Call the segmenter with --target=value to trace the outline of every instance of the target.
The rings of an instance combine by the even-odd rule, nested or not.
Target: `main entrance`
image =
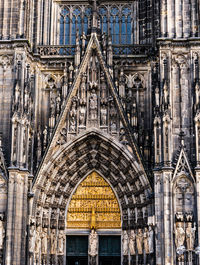
[[[121,261],[121,238],[120,234],[121,226],[121,217],[119,203],[111,187],[107,181],[96,172],[95,171],[90,174],[80,183],[72,197],[68,207],[66,228],[70,231],[70,235],[66,238],[66,255],[67,265],[85,265],[91,262],[91,259],[95,259],[99,265],[120,265]],[[73,230],[76,235],[71,235]]]
[[[99,236],[99,265],[120,265],[121,263],[121,237],[119,236]]]
[[[101,234],[98,238],[99,243],[98,252],[99,261],[99,265],[120,265],[121,263],[121,237],[119,236],[101,236]],[[67,265],[88,265],[88,236],[67,236],[66,244],[67,248],[66,250],[67,258]]]

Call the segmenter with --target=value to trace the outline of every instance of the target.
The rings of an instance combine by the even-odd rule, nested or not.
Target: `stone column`
[[[172,225],[172,202],[171,193],[172,195],[171,188],[171,180],[173,172],[173,168],[164,168],[163,177],[163,205],[164,203],[163,212],[164,232],[164,237],[165,255],[165,259],[164,263],[165,265],[169,265],[173,264],[173,255],[172,257],[173,252],[172,248],[173,244],[173,230],[171,229]]]
[[[27,202],[28,182],[28,178],[29,172],[25,170],[20,170],[17,168],[9,168],[9,174],[8,197],[8,209],[7,216],[6,239],[6,244],[5,265],[22,265],[26,263],[25,258],[26,235],[27,217]]]
[[[198,237],[197,244],[199,247],[200,243],[200,231],[199,233],[200,229],[200,167],[196,167],[195,169],[196,177],[196,182],[197,198],[197,228],[198,234],[197,232]],[[200,256],[199,258],[199,265],[200,263]]]
[[[159,265],[164,265],[163,260],[164,260],[163,237],[163,221],[162,223],[163,217],[163,187],[162,174],[160,170],[158,169],[157,171],[155,168],[154,173],[154,177],[155,203],[155,221],[156,225],[155,230],[155,235],[156,247],[155,251],[156,257],[156,264]]]

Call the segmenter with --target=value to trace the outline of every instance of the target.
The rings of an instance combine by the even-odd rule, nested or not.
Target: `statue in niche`
[[[95,265],[97,264],[96,257],[97,259],[98,249],[98,236],[95,230],[93,229],[92,229],[90,234],[89,237],[89,246],[88,253],[90,257],[90,259],[89,264],[91,265]]]
[[[72,102],[72,104],[70,112],[70,117],[75,117],[77,113],[76,107],[77,107],[76,101],[75,98]]]
[[[56,99],[56,107],[57,117],[59,115],[60,111],[61,100],[60,93],[58,93],[58,95]]]
[[[38,253],[40,252],[41,246],[41,237],[40,236],[41,230],[39,225],[36,230],[36,234],[35,247],[35,253],[39,254]]]
[[[85,121],[86,111],[85,106],[81,106],[80,108],[79,115],[79,125],[83,126],[84,124],[85,126]]]
[[[138,229],[138,232],[136,236],[136,241],[138,253],[139,255],[143,254],[143,233],[142,229]]]
[[[58,240],[58,254],[59,254],[63,255],[64,253],[64,245],[65,235],[63,230],[61,230],[59,231]]]
[[[148,230],[145,226],[143,235],[144,249],[146,254],[150,253],[149,252],[149,235]]]
[[[50,102],[50,111],[51,115],[49,116],[54,117],[55,117],[56,109],[56,105],[55,98],[53,97],[51,97]]]
[[[133,76],[130,74],[127,76],[126,74],[126,82],[128,89],[132,89],[134,84],[133,80]]]
[[[43,132],[43,142],[44,148],[46,148],[47,144],[48,130],[46,125],[45,128]]]
[[[148,237],[149,243],[149,253],[153,253],[154,251],[154,232],[151,225],[150,227],[149,225],[149,239]]]
[[[97,103],[98,105],[97,100],[97,95],[94,89],[93,89],[91,94],[90,97],[89,101],[90,109],[90,116],[91,120],[96,120],[97,118],[97,106],[98,108]]]
[[[128,234],[126,230],[123,232],[123,255],[126,256],[128,255],[128,245],[129,247]]]
[[[0,249],[3,249],[3,246],[5,235],[4,223],[3,220],[0,220]]]
[[[51,233],[50,241],[51,243],[51,248],[50,252],[52,255],[56,253],[57,247],[56,232],[56,231],[54,228]]]
[[[129,245],[130,255],[135,255],[136,253],[135,247],[135,243],[136,235],[134,230],[131,230],[130,233],[129,241]]]
[[[80,101],[81,105],[82,103],[86,103],[86,84],[87,76],[85,72],[82,77],[81,88],[81,101],[80,99],[81,103]]]
[[[116,132],[117,131],[117,127],[115,121],[111,121],[111,132]]]
[[[104,100],[106,99],[107,95],[106,91],[107,87],[106,86],[105,77],[103,73],[102,73],[100,78],[101,80],[101,99]]]
[[[33,225],[30,226],[29,242],[29,250],[32,254],[34,252],[35,248],[36,235],[35,226]]]
[[[82,55],[83,55],[85,50],[86,44],[86,40],[87,38],[84,31],[83,32],[83,33],[81,37],[82,43]]]
[[[186,235],[186,240],[187,250],[194,250],[195,237],[196,227],[195,223],[194,222],[194,227],[192,227],[192,223],[190,221],[188,224],[187,222]]]
[[[76,130],[76,122],[75,117],[71,117],[70,121],[69,122],[69,128],[71,132],[75,132]]]
[[[176,224],[175,231],[175,244],[177,248],[178,248],[184,245],[185,239],[185,232],[182,226],[182,224],[183,223],[179,222]]]
[[[42,232],[41,239],[41,253],[45,255],[47,254],[47,240],[48,242],[47,235],[47,228],[44,228]]]
[[[101,125],[105,126],[107,123],[107,109],[105,104],[103,104],[101,108]]]

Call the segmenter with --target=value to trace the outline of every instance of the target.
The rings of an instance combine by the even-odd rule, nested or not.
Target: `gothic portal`
[[[200,78],[200,0],[128,0],[114,1],[98,0],[0,0],[0,264],[7,265],[188,265],[200,265]]]

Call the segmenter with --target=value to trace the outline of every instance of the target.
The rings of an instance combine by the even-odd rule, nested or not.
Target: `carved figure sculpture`
[[[55,254],[56,252],[57,246],[56,233],[54,228],[51,233],[51,254]]]
[[[90,234],[89,237],[89,246],[88,253],[90,257],[89,258],[89,264],[92,265],[96,265],[96,259],[98,252],[98,236],[95,230],[93,229],[92,229]]]
[[[94,89],[93,89],[91,94],[90,97],[90,101],[89,99],[90,105],[90,114],[91,120],[96,120],[97,118],[97,95]]]
[[[29,250],[32,254],[33,253],[35,248],[36,234],[35,228],[32,224],[30,227],[29,243]]]
[[[135,232],[134,230],[131,230],[129,240],[129,245],[130,255],[135,255],[136,254],[135,247],[135,241],[136,237]]]
[[[126,256],[128,255],[128,248],[129,244],[127,231],[125,230],[123,233],[123,255]]]
[[[148,229],[145,227],[143,235],[144,249],[147,255],[149,252],[149,238]]]
[[[187,227],[186,230],[186,240],[187,250],[194,250],[195,236],[195,234],[196,228],[194,223],[194,228],[192,228],[192,224],[193,223],[189,222]]]
[[[41,240],[41,250],[42,254],[47,254],[47,228],[44,228],[42,233]]]
[[[85,123],[85,119],[86,111],[84,106],[82,106],[80,107],[79,118],[79,123],[80,125],[84,125]]]
[[[183,228],[182,229],[182,225],[179,221],[177,224],[177,226],[175,230],[175,243],[177,248],[178,248],[184,245],[185,239],[185,232]]]
[[[39,254],[38,253],[40,252],[41,246],[40,230],[40,229],[39,225],[36,230],[36,234],[35,247],[35,253]]]
[[[138,234],[136,236],[136,242],[137,246],[138,254],[143,254],[143,234],[142,229],[138,229]]]
[[[149,253],[153,253],[154,251],[154,232],[151,226],[149,226]]]
[[[5,234],[4,224],[2,220],[0,220],[0,249],[3,249],[3,245]]]
[[[103,105],[101,109],[101,123],[104,127],[106,125],[107,119],[107,110],[105,105]]]
[[[58,241],[58,254],[62,254],[63,256],[64,252],[64,243],[65,235],[63,230],[61,230],[60,232],[59,230]]]

